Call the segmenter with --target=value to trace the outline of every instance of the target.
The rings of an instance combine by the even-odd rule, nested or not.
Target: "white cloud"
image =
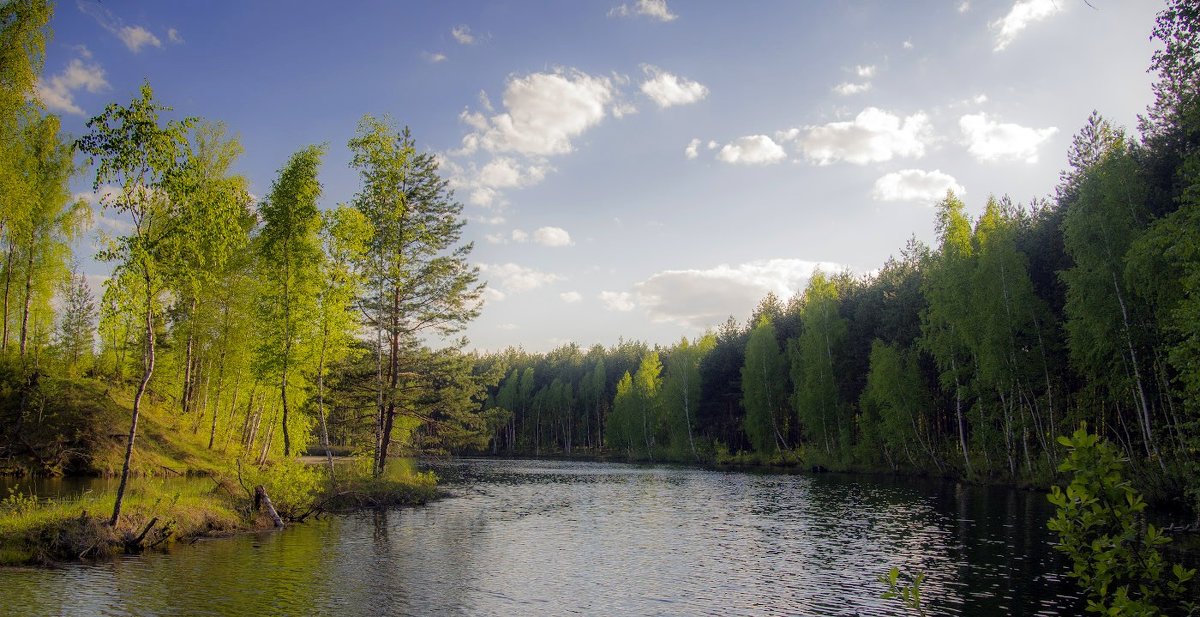
[[[137,53],[145,46],[161,47],[161,41],[152,33],[141,26],[125,26],[120,28],[117,34],[118,36],[132,52]]]
[[[511,233],[511,238],[514,242],[523,243],[529,241],[529,234],[519,229],[514,229]]]
[[[448,59],[446,55],[442,53],[438,52],[422,52],[422,56],[428,63],[435,64],[443,62]]]
[[[618,102],[611,107],[611,112],[615,118],[619,119],[629,115],[637,114],[638,110],[633,104],[625,102]]]
[[[564,292],[558,295],[563,302],[570,304],[582,302],[583,297],[579,292],[575,291]]]
[[[833,91],[840,95],[846,96],[860,93],[868,91],[871,89],[871,82],[856,83],[850,82],[844,82],[834,87]]]
[[[957,13],[964,14],[970,10],[970,0],[964,0],[957,6]]]
[[[599,293],[599,298],[603,304],[606,310],[620,312],[628,312],[633,310],[636,306],[633,294],[629,292],[623,292],[603,291]]]
[[[480,168],[473,163],[464,166],[447,159],[440,161],[440,166],[446,171],[453,189],[467,193],[467,202],[472,205],[488,208],[502,206],[506,203],[502,198],[501,190],[527,187],[540,183],[553,168],[540,160],[529,163],[524,163],[509,157],[499,156],[494,158]]]
[[[476,43],[476,38],[470,31],[469,25],[459,25],[452,28],[451,33],[454,39],[459,43],[465,45],[470,45]]]
[[[855,72],[858,77],[866,79],[872,78],[876,72],[876,66],[872,65],[859,65],[855,67]]]
[[[872,195],[874,199],[884,201],[908,201],[931,202],[942,198],[949,189],[960,195],[967,191],[953,177],[938,170],[928,171],[917,169],[906,169],[884,175],[875,182]]]
[[[838,264],[806,261],[795,259],[771,259],[754,261],[734,266],[723,264],[710,269],[669,270],[658,273],[635,285],[636,303],[645,309],[652,320],[659,322],[671,322],[699,329],[717,325],[731,315],[739,319],[749,316],[755,306],[769,291],[781,298],[786,298],[803,289],[814,271],[819,268],[827,272],[837,272],[845,269]],[[629,310],[633,308],[633,298],[628,298]]]
[[[185,42],[182,36],[176,28],[169,28],[167,33],[168,39],[171,43],[176,44],[181,44]]]
[[[162,47],[161,42],[158,37],[140,25],[128,26],[119,18],[98,3],[78,0],[77,5],[80,11],[92,17],[100,26],[120,39],[130,51],[137,53],[145,46]]]
[[[698,157],[698,149],[701,143],[700,139],[694,137],[689,143],[685,149],[685,157],[690,160],[694,159]]]
[[[824,165],[840,160],[856,164],[863,164],[888,161],[896,157],[920,157],[924,155],[926,142],[930,139],[931,126],[925,113],[917,113],[902,119],[898,116],[874,107],[867,107],[853,121],[833,122],[822,126],[808,127],[807,132],[800,142],[803,153],[808,160]]]
[[[491,281],[499,281],[499,287],[508,293],[517,293],[532,290],[561,280],[560,276],[511,263],[503,264],[479,264],[480,271]]]
[[[74,102],[74,92],[82,89],[94,94],[110,87],[105,78],[105,72],[99,64],[87,63],[77,57],[71,60],[67,67],[62,73],[47,78],[39,78],[35,88],[35,95],[48,110],[79,115],[84,115],[84,111]]]
[[[487,242],[491,244],[506,244],[509,240],[502,234],[497,233],[493,234],[486,234],[484,237]]]
[[[506,297],[505,293],[492,287],[485,287],[483,290],[483,299],[486,301],[503,301]]]
[[[909,40],[905,40],[902,44],[902,48],[906,50],[910,50],[914,48],[914,44],[912,43],[911,39],[907,39]]]
[[[558,227],[547,226],[537,229],[533,234],[533,240],[537,243],[549,247],[560,247],[572,245],[572,242],[569,233],[565,230]]]
[[[1046,19],[1062,11],[1066,3],[1061,0],[1017,0],[1007,14],[1002,18],[990,24],[991,28],[996,31],[996,43],[993,51],[1000,52],[1013,42],[1018,34],[1032,23]]]
[[[728,144],[724,145],[717,154],[717,159],[730,164],[755,165],[763,165],[776,163],[785,159],[786,155],[783,148],[766,135],[750,135],[752,136],[741,137]]]
[[[478,112],[463,112],[459,118],[474,130],[463,138],[462,154],[472,153],[481,148],[493,152],[513,152],[526,155],[546,156],[569,153],[573,148],[571,140],[597,124],[605,117],[618,92],[611,79],[587,74],[574,69],[559,69],[549,73],[536,73],[520,77],[510,77],[503,98],[505,112],[488,117]]]
[[[641,84],[640,90],[661,108],[695,103],[705,98],[709,92],[708,88],[698,82],[686,79],[662,70],[652,65],[641,65],[648,79]]]
[[[793,128],[782,131],[776,131],[774,135],[774,140],[779,143],[786,143],[795,140],[801,133],[801,129],[797,128]],[[711,150],[714,146],[713,142],[710,142],[710,148]]]
[[[609,16],[625,17],[636,16],[644,16],[664,22],[674,21],[678,16],[670,12],[666,0],[637,0],[633,5],[623,4],[613,8],[609,12]]]
[[[510,323],[504,323],[497,326],[498,329],[506,331],[513,331],[519,328],[516,324]]]
[[[539,165],[524,165],[508,157],[497,157],[489,162],[480,169],[477,176],[477,181],[479,185],[490,188],[518,188],[533,185],[541,182],[545,177],[547,167]]]
[[[1001,123],[989,118],[986,112],[961,116],[958,122],[967,143],[969,152],[977,159],[983,161],[1022,160],[1028,163],[1036,163],[1038,159],[1038,147],[1058,131],[1056,127],[1037,129],[1010,123]]]

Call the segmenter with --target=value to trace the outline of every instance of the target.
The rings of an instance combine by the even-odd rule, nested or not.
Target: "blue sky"
[[[1047,0],[924,2],[692,2],[651,0],[460,2],[139,2],[67,0],[57,7],[39,96],[75,136],[109,102],[129,102],[144,79],[175,113],[225,122],[247,149],[237,168],[263,196],[287,156],[310,143],[327,143],[323,207],[350,201],[358,187],[345,145],[363,114],[386,115],[411,128],[420,148],[437,153],[469,220],[464,237],[477,245],[472,257],[489,283],[487,307],[468,332],[473,348],[496,349],[515,344],[538,352],[568,341],[610,344],[622,337],[667,344],[718,324],[731,314],[742,321],[767,290],[786,298],[804,287],[813,268],[870,272],[913,237],[933,242],[933,202],[952,187],[976,214],[993,193],[1024,202],[1051,194],[1071,139],[1093,109],[1131,130],[1150,99],[1150,32],[1158,5],[1151,2]],[[98,282],[107,270],[90,259],[92,241],[78,247],[83,267]],[[120,230],[121,221],[98,216],[97,230]],[[80,177],[75,190],[90,190],[90,177]]]

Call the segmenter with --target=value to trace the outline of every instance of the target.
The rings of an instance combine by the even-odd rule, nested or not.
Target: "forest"
[[[950,193],[934,207],[937,237],[934,247],[912,240],[874,273],[819,272],[793,298],[764,297],[745,323],[732,316],[717,329],[665,348],[626,340],[612,347],[567,345],[541,355],[513,349],[479,358],[477,373],[500,371],[505,377],[488,391],[486,409],[493,453],[537,455],[597,452],[631,460],[709,463],[799,463],[811,468],[874,470],[1044,485],[1053,478],[1064,454],[1056,439],[1084,424],[1118,445],[1144,488],[1161,498],[1200,505],[1200,294],[1200,8],[1176,2],[1160,13],[1153,35],[1163,46],[1151,59],[1155,98],[1133,134],[1094,111],[1075,136],[1054,194],[1027,204],[990,196],[974,219],[962,199]]]
[[[1062,461],[1056,438],[1085,424],[1118,445],[1147,491],[1200,503],[1196,449],[1200,444],[1200,41],[1200,11],[1184,2],[1163,10],[1153,34],[1163,47],[1151,58],[1155,100],[1132,133],[1093,112],[1076,135],[1054,195],[1026,204],[993,196],[974,219],[960,198],[950,193],[935,207],[937,245],[912,241],[873,273],[819,272],[792,298],[765,297],[744,323],[733,316],[714,331],[665,347],[624,340],[613,347],[566,345],[547,353],[473,353],[461,332],[483,309],[481,276],[461,235],[466,221],[434,154],[420,150],[411,132],[387,118],[364,116],[348,143],[361,184],[336,207],[320,209],[323,144],[303,146],[281,165],[267,195],[254,199],[235,167],[243,147],[222,122],[174,115],[146,83],[129,103],[108,105],[81,136],[67,136],[31,93],[42,68],[52,4],[23,0],[0,5],[0,272],[3,288],[0,457],[6,471],[88,473],[87,441],[61,404],[65,392],[85,387],[128,400],[115,522],[138,441],[139,414],[148,403],[167,410],[173,427],[200,436],[209,452],[249,464],[313,453],[358,455],[378,474],[396,454],[432,453],[615,457],[629,460],[790,465],[925,474],[989,481],[1046,484]],[[80,273],[71,248],[101,215],[124,220],[121,234],[103,234],[98,256],[113,272],[97,290]],[[89,179],[99,207],[72,196],[69,181]]]

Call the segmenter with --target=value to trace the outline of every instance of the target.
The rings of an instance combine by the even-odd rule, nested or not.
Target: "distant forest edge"
[[[1200,5],[1174,0],[1160,13],[1153,35],[1163,46],[1151,59],[1155,96],[1134,137],[1094,112],[1075,138],[1054,196],[1025,205],[991,198],[976,221],[953,193],[936,205],[938,246],[912,242],[873,274],[817,273],[794,299],[764,298],[745,324],[732,318],[713,332],[664,348],[626,340],[612,347],[567,345],[546,353],[470,353],[460,332],[482,311],[483,286],[461,234],[466,221],[434,155],[419,151],[409,130],[368,115],[348,143],[361,186],[344,205],[321,211],[318,175],[325,147],[303,146],[282,165],[268,194],[257,203],[232,168],[243,148],[221,123],[172,116],[147,83],[131,102],[108,106],[78,139],[66,136],[32,94],[42,67],[52,5],[44,0],[0,2],[0,282],[3,292],[3,331],[0,337],[0,469],[56,473],[90,470],[89,432],[122,433],[122,480],[112,518],[118,520],[144,399],[170,412],[173,430],[191,432],[230,462],[260,463],[311,451],[357,453],[376,474],[398,453],[490,453],[533,456],[590,454],[649,461],[779,463],[1040,483],[1052,478],[1064,454],[1055,440],[1083,423],[1120,446],[1144,488],[1159,496],[1181,496],[1200,510]],[[114,267],[97,303],[69,248],[100,211],[110,218],[98,257]],[[128,427],[87,427],[59,394],[67,390],[110,393],[130,414]],[[91,179],[102,209],[72,199],[68,181],[77,175]]]
[[[961,199],[950,193],[936,206],[937,247],[912,241],[875,273],[817,272],[803,291],[787,301],[767,295],[744,325],[732,317],[715,331],[664,349],[626,340],[611,348],[567,345],[541,355],[512,350],[479,358],[477,372],[504,372],[484,404],[494,452],[539,455],[601,450],[633,460],[791,462],[828,468],[890,470],[1008,481],[1047,482],[1064,454],[1056,439],[1083,423],[1118,444],[1149,491],[1200,504],[1200,42],[1200,5],[1172,1],[1159,15],[1153,35],[1164,46],[1151,59],[1155,100],[1139,123],[1140,140],[1093,112],[1075,138],[1054,196],[1025,205],[990,197],[977,220],[971,220]]]

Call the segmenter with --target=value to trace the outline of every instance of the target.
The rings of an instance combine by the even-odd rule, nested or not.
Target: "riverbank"
[[[267,508],[257,505],[252,487],[262,486],[284,524],[298,524],[321,513],[344,513],[362,509],[423,505],[439,496],[435,474],[413,471],[409,465],[394,464],[382,478],[357,475],[347,468],[336,484],[330,484],[326,470],[293,460],[245,471],[241,477],[195,476],[185,478],[141,477],[131,481],[117,526],[108,525],[114,499],[112,488],[88,489],[76,494],[53,497],[37,496],[32,490],[12,489],[0,503],[0,566],[51,565],[65,562],[98,560],[121,554],[168,550],[180,543],[272,529],[278,526]]]
[[[435,475],[420,472],[408,461],[395,461],[381,478],[351,461],[339,466],[333,482],[326,467],[294,459],[269,461],[264,465],[253,465],[253,453],[243,453],[237,439],[221,434],[214,440],[198,417],[181,415],[166,401],[151,395],[144,401],[131,468],[131,477],[119,522],[109,525],[124,448],[132,398],[127,389],[88,379],[41,377],[2,393],[0,410],[13,421],[0,434],[0,475],[9,478],[7,490],[0,492],[0,565],[46,565],[63,562],[101,559],[117,554],[170,549],[173,544],[274,528],[275,520],[257,506],[253,489],[261,484],[284,522],[295,523],[322,512],[347,512],[358,508],[421,505],[437,496]],[[38,494],[40,479],[56,477],[85,478],[77,490]]]

